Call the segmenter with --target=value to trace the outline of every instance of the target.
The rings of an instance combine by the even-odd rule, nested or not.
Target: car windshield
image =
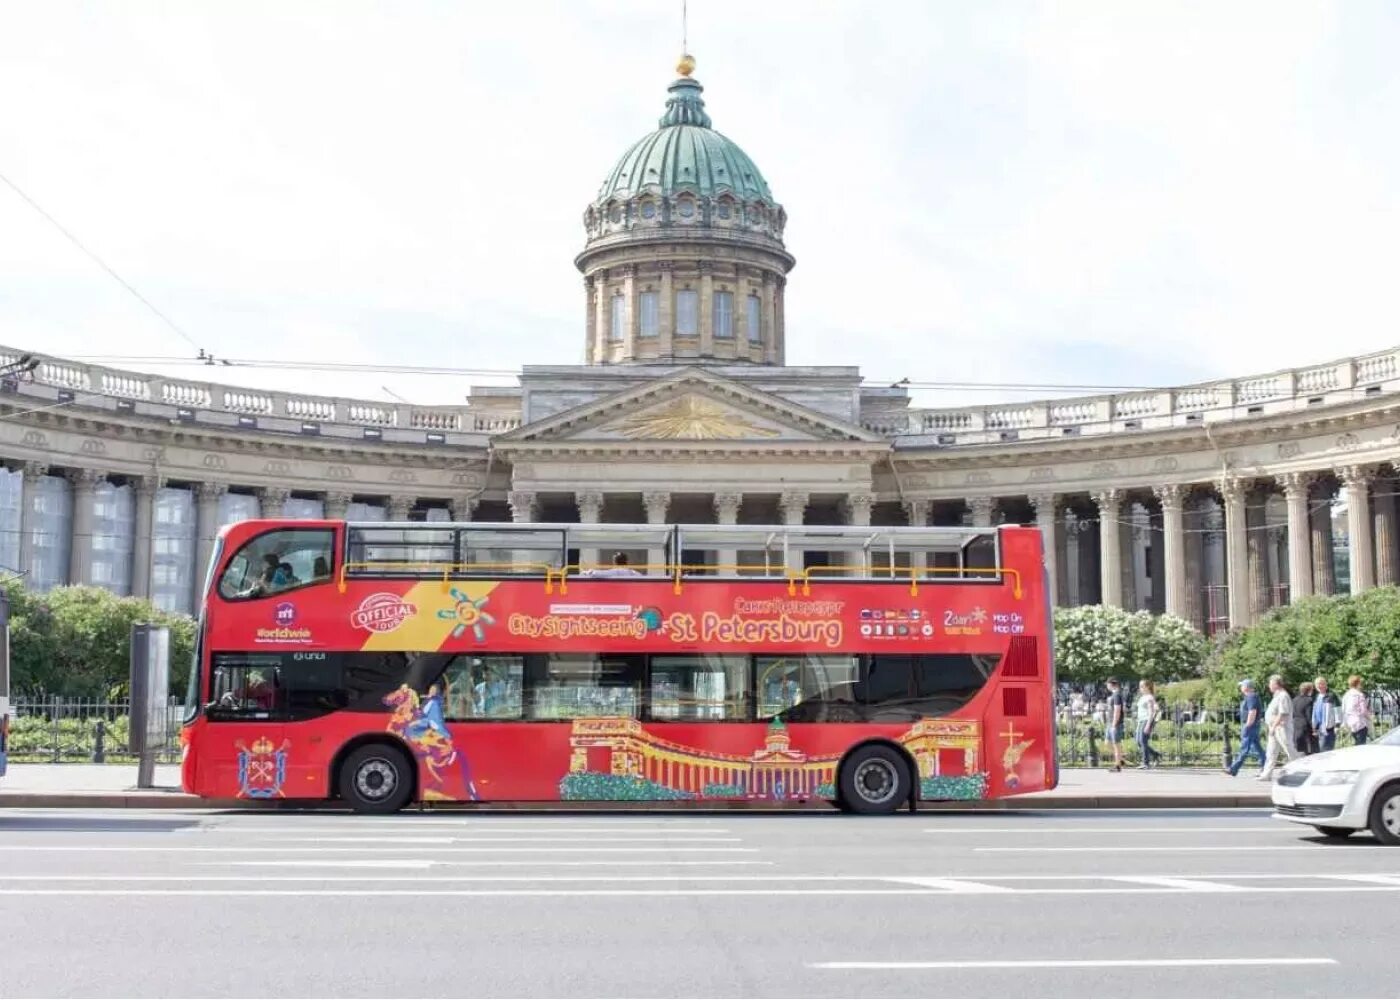
[[[1397,727],[1376,741],[1381,744],[1395,746],[1400,746],[1400,727]]]

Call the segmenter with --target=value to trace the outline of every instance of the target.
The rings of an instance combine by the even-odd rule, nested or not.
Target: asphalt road
[[[273,996],[570,997],[1121,997],[1396,996],[1400,976],[1393,932],[1400,914],[1400,849],[1381,847],[1364,836],[1333,844],[1258,811],[1121,811],[849,817],[833,813],[415,814],[380,819],[322,813],[181,813],[0,810],[0,996],[137,997]]]

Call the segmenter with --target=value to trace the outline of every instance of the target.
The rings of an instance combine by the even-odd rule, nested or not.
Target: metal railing
[[[55,696],[28,697],[21,695],[12,699],[12,717],[9,745],[9,758],[12,763],[98,763],[135,762],[136,757],[128,752],[130,701],[64,698]],[[180,759],[179,736],[184,710],[179,699],[171,698],[164,714],[163,737],[156,758],[161,763],[178,763]]]

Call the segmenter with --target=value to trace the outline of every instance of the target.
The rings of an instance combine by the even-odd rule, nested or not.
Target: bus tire
[[[911,794],[911,780],[908,766],[900,752],[892,747],[876,743],[859,747],[849,754],[841,767],[838,778],[839,796],[849,810],[859,814],[891,814],[904,804]]]
[[[389,743],[373,742],[357,747],[349,753],[341,765],[337,783],[341,798],[355,811],[361,813],[396,813],[408,803],[413,794],[414,778],[412,761],[403,751]]]

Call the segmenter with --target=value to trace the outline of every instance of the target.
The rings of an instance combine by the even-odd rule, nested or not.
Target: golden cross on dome
[[[677,71],[681,76],[688,77],[692,74],[695,67],[695,59],[688,52],[688,19],[687,0],[682,0],[682,53],[676,67]]]

